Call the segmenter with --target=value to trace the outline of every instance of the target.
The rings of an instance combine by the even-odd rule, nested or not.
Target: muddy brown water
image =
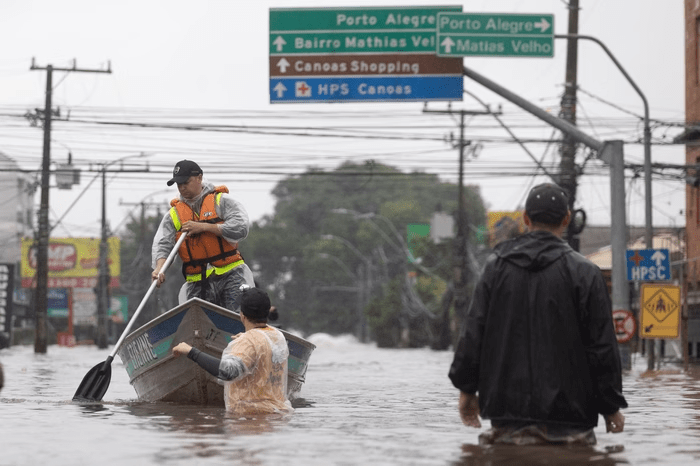
[[[35,355],[32,346],[18,346],[0,351],[6,385],[0,391],[0,465],[162,465],[442,465],[617,464],[680,465],[700,464],[700,370],[693,366],[687,374],[669,362],[654,374],[646,374],[646,361],[633,356],[633,369],[624,375],[625,394],[631,407],[626,410],[626,431],[615,435],[605,433],[602,421],[596,431],[598,445],[588,448],[544,447],[478,447],[478,434],[489,426],[486,420],[481,430],[463,427],[457,413],[457,393],[446,376],[453,353],[419,349],[379,349],[372,345],[357,343],[352,337],[317,335],[308,337],[318,348],[312,353],[304,387],[295,403],[295,413],[287,419],[240,420],[229,417],[222,408],[139,402],[118,356],[114,362],[110,387],[101,403],[79,404],[70,401],[79,383],[90,368],[105,360],[111,349],[49,346],[47,354]]]

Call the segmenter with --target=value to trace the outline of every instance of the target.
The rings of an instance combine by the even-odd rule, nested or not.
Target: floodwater
[[[242,420],[229,417],[222,408],[138,402],[119,358],[114,360],[110,387],[101,403],[80,404],[70,401],[79,383],[90,368],[105,360],[110,351],[87,347],[70,348],[50,346],[46,355],[35,355],[31,345],[0,350],[0,363],[4,365],[5,386],[0,392],[0,465],[157,465],[450,465],[552,465],[575,464],[613,465],[617,464],[680,465],[700,464],[700,371],[694,368],[687,374],[670,364],[650,375],[645,373],[646,361],[637,356],[633,361],[633,369],[624,375],[625,393],[630,406],[626,411],[626,430],[620,434],[606,434],[603,423],[595,430],[599,443],[594,447],[478,447],[478,434],[488,427],[488,420],[480,430],[462,426],[457,411],[457,392],[446,377],[453,353],[419,349],[377,349],[374,345],[357,343],[352,337],[309,336],[317,348],[312,355],[300,399],[295,401],[296,413],[285,419]]]

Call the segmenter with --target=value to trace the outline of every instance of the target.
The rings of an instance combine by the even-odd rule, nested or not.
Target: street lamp
[[[371,260],[364,255],[349,241],[344,238],[329,234],[325,234],[320,237],[325,240],[334,240],[342,242],[345,245],[356,255],[360,258],[364,265],[365,272],[362,275],[362,267],[359,268],[359,274],[360,278],[358,281],[361,285],[361,297],[360,301],[362,304],[358,311],[358,332],[360,341],[365,342],[366,340],[366,321],[363,310],[369,303],[372,291],[371,264]],[[364,278],[364,284],[362,284],[362,278]]]
[[[352,278],[356,285],[354,288],[341,288],[345,291],[357,291],[357,297],[356,312],[358,317],[357,334],[358,340],[364,342],[365,340],[365,325],[363,313],[365,290],[365,286],[362,281],[362,277],[353,273],[342,260],[332,255],[324,253],[317,253],[316,255],[321,258],[333,260],[335,262],[345,271],[348,276]],[[335,289],[339,289],[336,286]]]
[[[336,257],[332,255],[325,253],[317,253],[316,255],[319,257],[332,260],[338,264],[348,276],[350,276],[354,281],[358,281],[357,275],[351,271],[343,261]]]
[[[331,212],[339,214],[346,214],[351,215],[355,218],[368,220],[371,225],[375,228],[386,241],[403,254],[408,250],[404,247],[402,238],[391,221],[387,218],[381,215],[373,213],[361,213],[350,209],[342,208],[336,208],[331,210]],[[380,228],[376,223],[370,220],[375,217],[382,218],[391,228],[397,236],[399,243],[399,245],[387,235],[385,231]]]

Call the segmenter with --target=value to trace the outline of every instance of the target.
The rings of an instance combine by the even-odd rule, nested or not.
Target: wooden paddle
[[[85,376],[79,386],[72,401],[89,402],[101,401],[109,386],[111,379],[111,364],[118,350],[129,333],[138,316],[157,285],[157,280],[153,280],[147,292],[108,357],[104,362],[93,367]],[[166,271],[173,261],[178,249],[188,233],[184,232],[180,237],[172,251],[170,253],[161,269],[162,273]]]

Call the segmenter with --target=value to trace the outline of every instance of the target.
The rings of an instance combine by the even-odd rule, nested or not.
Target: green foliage
[[[429,223],[435,211],[454,212],[457,207],[457,186],[440,180],[437,176],[420,172],[404,173],[396,168],[368,161],[363,164],[345,163],[330,173],[314,169],[280,181],[272,192],[277,199],[274,215],[254,224],[248,238],[241,245],[241,250],[261,287],[270,292],[280,312],[280,326],[299,330],[306,333],[325,332],[334,334],[356,332],[364,315],[377,341],[388,346],[397,346],[401,336],[397,322],[401,319],[407,328],[425,323],[407,315],[402,306],[402,284],[407,271],[417,272],[416,292],[431,310],[438,310],[441,295],[452,275],[453,248],[451,240],[435,245],[427,238],[417,239],[416,257],[421,258],[421,267],[408,263],[405,249],[407,225],[413,223]],[[465,227],[483,225],[485,218],[485,210],[477,188],[464,189]]]
[[[143,217],[139,219],[132,219],[126,226],[126,231],[120,235],[121,239],[120,259],[121,265],[120,289],[116,290],[116,294],[122,294],[128,297],[129,314],[131,317],[143,299],[151,284],[151,250],[153,239],[161,218],[160,216],[150,217]],[[134,328],[144,324],[161,314],[177,306],[179,290],[184,281],[181,271],[181,261],[177,257],[166,274],[166,281],[160,288],[156,289],[142,310]]]

